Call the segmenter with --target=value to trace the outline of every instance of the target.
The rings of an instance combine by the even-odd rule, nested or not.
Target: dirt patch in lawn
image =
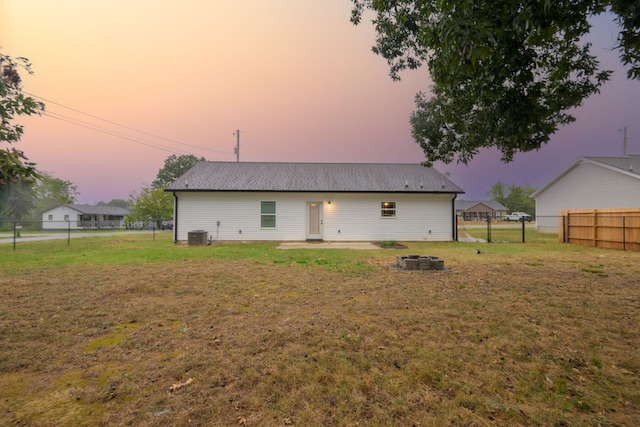
[[[407,249],[407,245],[394,241],[376,241],[378,242],[373,242],[373,244],[383,249]]]
[[[125,425],[148,426],[177,425],[417,425],[511,426],[516,425],[640,425],[640,257],[620,252],[585,251],[581,259],[542,254],[534,260],[505,255],[458,259],[448,253],[446,271],[410,272],[389,268],[396,255],[371,257],[366,267],[346,274],[333,268],[329,261],[303,264],[247,260],[200,260],[150,265],[66,266],[9,273],[0,278],[3,297],[0,303],[0,418],[5,425]]]

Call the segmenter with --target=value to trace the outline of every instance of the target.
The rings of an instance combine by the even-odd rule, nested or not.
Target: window
[[[276,228],[276,201],[261,201],[261,228]]]
[[[53,220],[53,215],[51,214],[48,215],[48,220],[51,221]]]
[[[69,216],[70,215],[66,214],[64,216],[64,221],[69,221]]]
[[[396,215],[396,202],[381,202],[381,216],[384,217],[395,217]]]

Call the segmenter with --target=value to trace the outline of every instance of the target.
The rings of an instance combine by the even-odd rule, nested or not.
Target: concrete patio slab
[[[379,249],[381,248],[369,242],[336,242],[323,241],[319,242],[282,242],[276,249],[353,249],[368,250]]]

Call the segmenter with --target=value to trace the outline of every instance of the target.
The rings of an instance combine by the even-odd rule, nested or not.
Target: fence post
[[[622,219],[622,232],[623,246],[623,250],[626,250],[626,223],[625,218],[626,218],[623,214]]]
[[[68,228],[68,246],[70,246],[70,240],[71,226],[70,228],[71,221],[67,220]]]
[[[491,243],[491,219],[488,215],[486,220],[487,222],[487,242],[490,243]]]
[[[17,229],[17,223],[18,222],[14,221],[13,226],[13,232],[14,236],[13,243],[13,249],[15,253],[16,247]]]
[[[593,246],[597,248],[598,246],[598,211],[594,209],[593,214],[593,222],[592,226],[593,240]]]
[[[525,217],[521,218],[522,226],[522,243],[525,243]]]

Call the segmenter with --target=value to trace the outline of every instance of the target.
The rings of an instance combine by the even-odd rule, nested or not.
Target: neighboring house
[[[486,221],[487,217],[493,220],[500,220],[506,216],[508,212],[506,207],[494,200],[482,201],[476,201],[456,200],[455,205],[456,213],[463,221]]]
[[[212,240],[283,241],[321,240],[338,241],[456,241],[454,200],[463,190],[433,168],[427,168],[417,164],[360,164],[200,162],[165,189],[174,194],[174,241],[179,242],[189,241],[189,232],[199,230],[206,231]]]
[[[538,229],[550,231],[558,229],[560,210],[567,209],[634,208],[640,207],[640,155],[628,155],[619,157],[580,157],[532,194],[536,201],[536,217]]]
[[[42,217],[42,229],[106,229],[123,228],[125,216],[129,213],[128,209],[119,207],[105,206],[97,206],[74,204],[64,204],[43,212]]]

